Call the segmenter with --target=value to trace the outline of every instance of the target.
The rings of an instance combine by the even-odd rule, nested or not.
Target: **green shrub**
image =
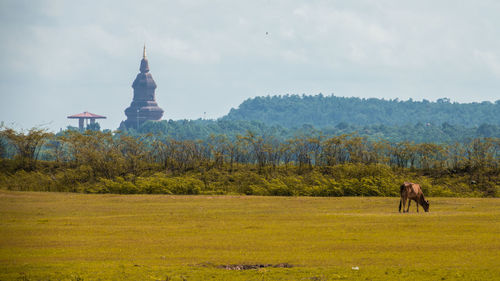
[[[171,190],[168,189],[169,182],[165,175],[160,173],[157,173],[152,176],[148,177],[138,177],[136,180],[136,185],[142,193],[153,194],[172,194]]]
[[[293,189],[288,186],[279,179],[272,179],[267,185],[266,187],[269,192],[270,195],[279,196],[289,196],[294,195]]]
[[[191,177],[176,177],[172,178],[167,178],[167,189],[171,191],[173,195],[174,194],[185,194],[189,195],[194,194],[199,194],[204,186],[203,182],[198,179]]]
[[[27,172],[23,170],[18,170],[15,174],[7,176],[2,177],[2,181],[1,185],[7,189],[11,190],[22,191],[59,191],[55,189],[55,181],[50,175],[44,174],[38,171]]]
[[[97,188],[98,186],[99,193],[109,193],[128,194],[132,194],[141,193],[138,191],[140,191],[135,184],[131,182],[126,180],[122,177],[118,177],[113,180],[103,178],[99,178],[99,182],[97,184]]]

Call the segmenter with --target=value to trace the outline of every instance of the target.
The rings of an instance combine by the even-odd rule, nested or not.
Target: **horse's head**
[[[428,212],[429,211],[429,207],[430,205],[428,200],[422,200],[422,205],[424,209],[425,212]]]

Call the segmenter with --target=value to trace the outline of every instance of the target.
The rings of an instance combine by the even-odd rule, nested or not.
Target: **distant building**
[[[79,121],[79,130],[82,131],[89,125],[88,122],[90,119],[90,123],[91,125],[95,124],[95,120],[98,119],[106,119],[106,117],[104,116],[99,115],[95,114],[85,111],[85,112],[73,115],[66,117],[69,119],[78,119]]]
[[[127,118],[119,127],[125,126],[127,128],[133,128],[137,129],[141,124],[149,120],[157,121],[161,119],[164,112],[158,105],[155,99],[155,90],[157,87],[155,82],[152,77],[151,73],[149,73],[149,67],[146,55],[145,47],[144,45],[143,56],[140,66],[140,72],[137,76],[132,85],[134,91],[133,100],[130,106],[124,111]]]

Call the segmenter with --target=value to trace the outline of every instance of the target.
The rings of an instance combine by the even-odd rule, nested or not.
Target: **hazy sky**
[[[77,126],[77,121],[66,119],[67,115],[88,111],[109,117],[101,122],[101,127],[115,129],[125,117],[124,110],[132,100],[132,83],[139,70],[143,44],[146,43],[151,72],[158,86],[156,93],[158,104],[165,110],[164,119],[191,119],[220,117],[249,97],[279,94],[318,94],[344,96],[435,100],[444,96],[459,102],[500,100],[500,1],[479,0],[475,1],[444,0],[436,1],[329,1],[263,0],[241,1],[228,0],[138,1],[68,1],[42,0],[38,1],[0,0],[0,35],[2,39],[0,53],[0,120],[11,126],[27,128],[40,124],[54,130],[70,125]]]

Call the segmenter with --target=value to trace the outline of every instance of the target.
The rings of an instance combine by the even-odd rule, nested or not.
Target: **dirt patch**
[[[221,265],[217,267],[219,268],[229,270],[248,270],[252,269],[269,268],[291,268],[294,266],[293,265],[286,263],[281,263],[279,264],[241,264]]]

